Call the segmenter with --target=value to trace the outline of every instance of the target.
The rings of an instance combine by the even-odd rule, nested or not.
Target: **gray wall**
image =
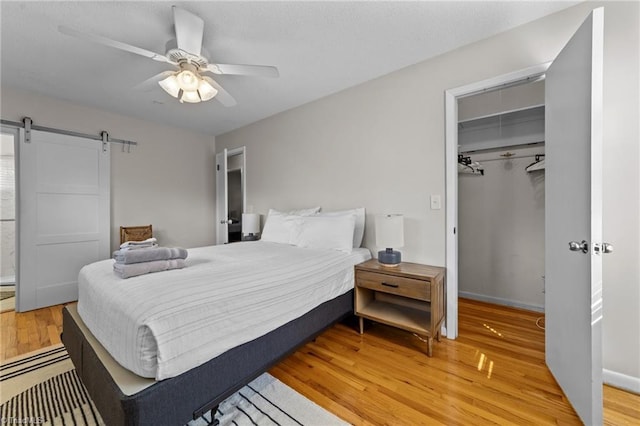
[[[536,310],[544,310],[544,283],[542,278],[545,267],[544,257],[545,249],[544,234],[545,212],[544,171],[526,173],[525,168],[534,161],[533,155],[544,153],[544,147],[533,148],[509,148],[508,151],[522,157],[506,158],[500,156],[505,150],[472,155],[473,161],[479,161],[484,167],[485,175],[459,174],[458,199],[459,291],[462,296]]]
[[[131,149],[131,153],[123,153],[120,145],[112,145],[111,160],[111,247],[119,246],[119,226],[153,224],[154,234],[162,245],[192,247],[215,244],[215,140],[213,136],[194,133],[59,100],[25,91],[2,87],[1,114],[3,119],[19,121],[25,116],[31,117],[35,124],[97,135],[102,130],[108,131],[112,137],[136,141],[139,145]]]
[[[362,206],[367,208],[368,224],[372,214],[399,212],[406,216],[404,259],[436,265],[445,265],[445,210],[430,210],[429,195],[445,193],[444,94],[446,90],[504,74],[552,60],[593,8],[604,3],[583,3],[550,16],[280,114],[218,137],[218,149],[247,145],[247,203],[254,206],[257,213],[265,214],[270,207],[283,209],[319,205],[326,209]],[[636,2],[605,2],[604,183],[604,237],[616,246],[616,254],[604,259],[604,367],[640,382],[640,249],[637,244],[640,237],[640,157],[638,119],[639,114],[639,35],[638,20],[640,5]],[[374,250],[372,226],[367,226],[364,243]]]

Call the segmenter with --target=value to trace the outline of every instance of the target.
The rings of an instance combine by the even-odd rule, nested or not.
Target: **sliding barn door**
[[[75,300],[78,295],[78,273],[82,266],[95,261],[109,258],[110,198],[110,146],[99,141],[33,130],[28,140],[23,130],[19,147],[19,213],[20,217],[19,248],[19,276],[17,306],[17,311],[25,311]]]

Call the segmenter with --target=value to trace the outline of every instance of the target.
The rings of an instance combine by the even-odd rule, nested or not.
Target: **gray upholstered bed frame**
[[[303,316],[280,327],[259,338],[229,350],[204,364],[173,378],[158,382],[132,395],[125,395],[115,381],[84,334],[82,328],[67,307],[63,311],[63,331],[62,340],[80,377],[107,426],[128,425],[183,425],[209,411],[216,408],[218,404],[301,346],[314,338],[327,328],[353,312],[353,289],[343,295],[322,304]]]

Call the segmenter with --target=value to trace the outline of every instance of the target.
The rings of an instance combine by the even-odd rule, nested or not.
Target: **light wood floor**
[[[444,339],[434,345],[434,355],[431,359],[424,354],[426,344],[411,334],[378,324],[371,324],[362,336],[356,331],[355,323],[336,325],[271,370],[271,374],[316,403],[354,425],[407,425],[560,424],[567,425],[581,423],[544,364],[544,332],[536,327],[535,320],[540,314],[460,299],[459,312],[460,337],[455,340]],[[0,356],[1,360],[57,343],[62,326],[61,306],[19,314],[12,312],[0,314],[1,343]],[[605,425],[640,425],[640,397],[605,385]]]

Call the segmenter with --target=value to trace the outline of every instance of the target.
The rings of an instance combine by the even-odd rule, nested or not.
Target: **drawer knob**
[[[400,287],[398,286],[400,285],[387,283],[385,282],[380,283],[384,286],[389,287],[396,288]]]

